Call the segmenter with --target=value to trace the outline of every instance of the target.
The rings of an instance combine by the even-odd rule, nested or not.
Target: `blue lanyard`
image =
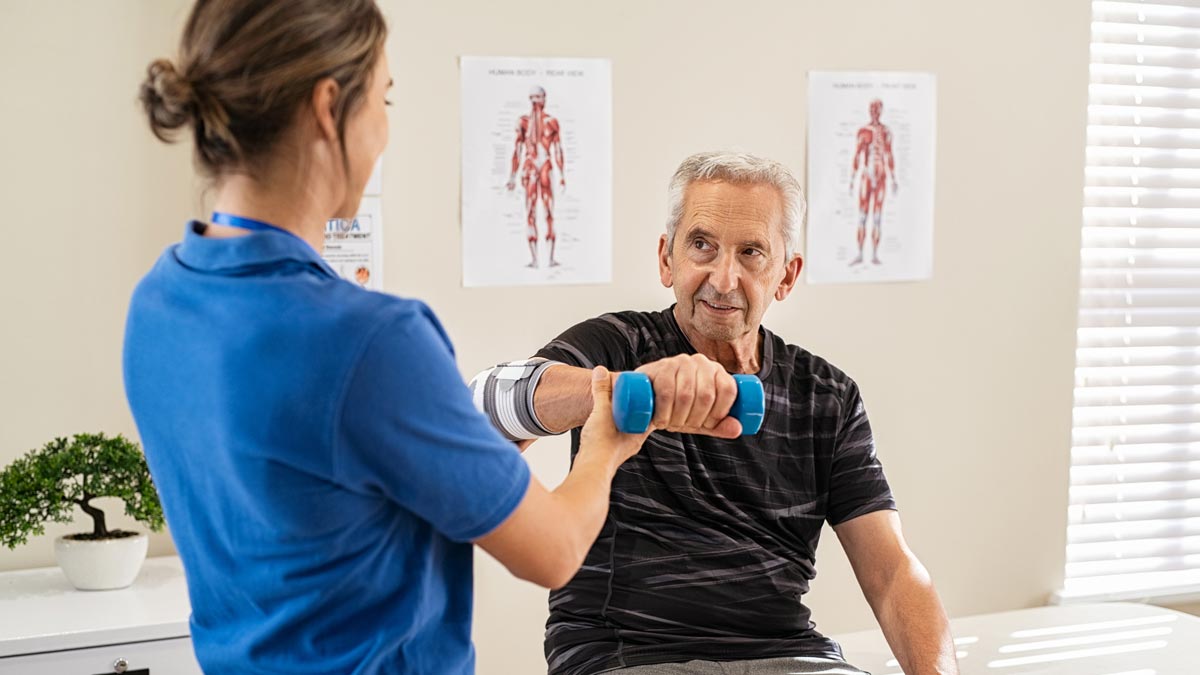
[[[275,231],[284,233],[296,237],[295,233],[266,222],[244,217],[238,216],[224,212],[214,211],[212,215],[212,222],[215,224],[223,225],[257,231]]]
[[[308,249],[312,250],[311,244],[295,233],[266,222],[254,219],[238,216],[224,212],[214,211],[212,215],[212,223],[246,229],[254,231],[276,231],[292,237],[304,243]],[[331,277],[335,278],[339,276],[318,253],[316,265]]]

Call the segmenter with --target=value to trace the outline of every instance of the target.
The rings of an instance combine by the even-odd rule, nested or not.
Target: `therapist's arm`
[[[565,585],[578,571],[602,527],[607,515],[612,480],[620,464],[637,453],[648,434],[622,434],[615,428],[611,413],[612,380],[607,370],[601,367],[589,374],[587,394],[589,413],[584,419],[579,450],[569,475],[557,489],[549,492],[534,476],[523,499],[513,513],[495,530],[475,542],[505,566],[514,576],[548,588],[558,588]]]
[[[958,675],[958,670],[953,639],[945,611],[928,572],[908,547],[902,535],[899,516],[895,511],[883,510],[866,514],[842,523],[833,528],[846,552],[857,579],[902,670],[911,675]]]

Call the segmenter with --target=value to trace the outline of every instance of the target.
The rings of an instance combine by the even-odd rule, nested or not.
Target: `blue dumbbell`
[[[648,428],[654,414],[654,395],[651,380],[646,374],[635,372],[622,372],[618,377],[613,390],[613,417],[617,427],[622,433],[642,433]],[[761,382],[755,375],[735,374],[734,378],[739,392],[729,415],[739,420],[742,426],[742,435],[752,435],[757,433],[761,426],[765,407],[763,387]]]

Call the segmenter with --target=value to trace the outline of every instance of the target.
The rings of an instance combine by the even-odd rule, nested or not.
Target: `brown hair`
[[[362,102],[387,34],[386,24],[374,0],[197,0],[185,27],[176,64],[161,58],[150,63],[139,97],[148,116],[151,129],[160,140],[172,143],[176,131],[189,124],[193,127],[196,161],[213,178],[234,170],[253,172],[274,148],[299,106],[309,98],[318,80],[333,77],[340,89],[334,112],[345,160],[344,136],[346,120]]]

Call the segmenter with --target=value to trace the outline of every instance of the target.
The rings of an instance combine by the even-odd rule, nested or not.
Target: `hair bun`
[[[169,141],[173,131],[177,130],[193,120],[194,112],[194,92],[190,83],[180,75],[170,60],[158,59],[149,64],[146,77],[141,86],[139,98],[145,108],[152,131],[160,140]]]

